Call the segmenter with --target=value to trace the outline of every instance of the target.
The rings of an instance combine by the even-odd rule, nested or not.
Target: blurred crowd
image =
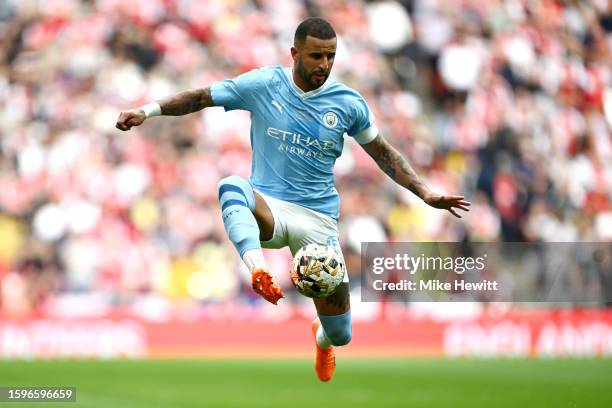
[[[289,51],[297,23],[312,14],[329,19],[340,37],[333,77],[359,90],[370,104],[382,133],[407,156],[418,173],[438,192],[463,194],[473,203],[471,212],[459,220],[442,211],[431,209],[389,180],[358,145],[348,141],[335,169],[341,198],[341,241],[354,284],[358,288],[361,241],[611,241],[612,233],[612,0],[406,0],[402,1],[320,0],[81,0],[0,0],[0,311],[15,316],[41,310],[96,314],[110,305],[125,305],[157,316],[170,308],[206,303],[246,302],[260,304],[248,287],[248,276],[224,233],[216,196],[216,181],[232,173],[246,177],[250,171],[249,114],[215,108],[180,118],[154,118],[125,134],[113,128],[119,112],[189,88],[200,87],[263,65],[292,65]],[[267,251],[268,262],[283,286],[288,288],[289,251]],[[289,290],[291,302],[307,302]]]

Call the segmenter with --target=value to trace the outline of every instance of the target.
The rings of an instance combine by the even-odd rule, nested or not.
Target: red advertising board
[[[177,319],[160,322],[153,322],[124,313],[111,313],[104,317],[88,318],[57,318],[43,316],[19,321],[4,319],[0,320],[0,358],[53,358],[58,357],[81,358],[149,357],[172,358],[211,357],[282,357],[309,356],[313,349],[309,320],[297,314],[282,320],[266,321],[259,319],[197,319],[188,321]],[[509,311],[492,316],[482,311],[473,316],[449,319],[426,316],[408,312],[397,318],[391,318],[383,313],[367,319],[355,319],[351,344],[338,352],[346,356],[448,356],[507,357],[612,356],[612,310],[583,309],[578,310],[563,310]]]

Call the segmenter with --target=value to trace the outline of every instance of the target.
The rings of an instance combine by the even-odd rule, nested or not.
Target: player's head
[[[291,53],[294,61],[294,70],[298,75],[300,81],[310,90],[315,89],[323,85],[329,76],[334,61],[336,50],[336,34],[333,28],[327,21],[320,18],[308,18],[299,24],[296,30],[294,38],[294,44],[291,49]]]

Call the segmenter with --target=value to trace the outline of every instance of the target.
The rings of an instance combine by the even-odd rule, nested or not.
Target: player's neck
[[[292,76],[294,84],[305,93],[309,92],[315,89],[309,84],[301,78],[301,76],[297,73],[295,69],[292,69]]]

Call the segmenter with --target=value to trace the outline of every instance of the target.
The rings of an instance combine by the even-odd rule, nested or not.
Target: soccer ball
[[[346,272],[346,268],[341,256],[335,248],[331,246],[325,246],[317,244],[310,244],[301,248],[295,255],[293,259],[291,271],[291,279],[293,284],[302,295],[313,298],[320,298],[327,297],[334,293],[342,282]]]

